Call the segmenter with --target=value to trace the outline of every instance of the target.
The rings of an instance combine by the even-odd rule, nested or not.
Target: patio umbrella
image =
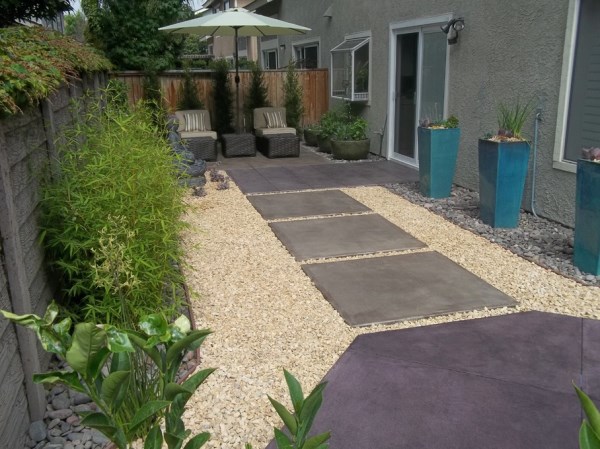
[[[159,30],[171,33],[192,34],[214,36],[235,36],[235,67],[237,130],[239,133],[240,127],[239,98],[239,72],[238,37],[249,36],[299,35],[304,34],[311,29],[302,26],[264,16],[254,13],[243,8],[232,8],[224,11],[159,28]]]

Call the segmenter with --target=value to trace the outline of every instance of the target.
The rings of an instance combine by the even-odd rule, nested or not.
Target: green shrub
[[[264,83],[263,72],[258,63],[250,61],[251,73],[251,79],[249,88],[245,103],[245,111],[250,129],[254,129],[253,120],[253,110],[257,108],[266,107],[270,106],[268,99],[268,90]]]
[[[105,91],[106,97],[107,102],[113,106],[119,108],[127,109],[129,105],[128,94],[128,88],[127,84],[123,81],[114,78],[108,81]]]
[[[203,103],[199,98],[197,86],[192,77],[189,65],[184,68],[183,81],[179,87],[177,109],[180,110],[193,110],[204,109]]]
[[[524,105],[518,100],[512,107],[501,102],[498,107],[498,127],[499,125],[498,135],[510,138],[525,140],[521,135],[522,129],[525,122],[533,110],[533,104],[531,100]]]
[[[89,114],[81,117],[66,137],[66,142],[60,150],[60,177],[46,186],[42,200],[42,238],[50,263],[63,292],[65,304],[78,318],[113,324],[137,322],[141,316],[165,307],[176,308],[181,276],[176,265],[181,257],[179,233],[182,228],[183,190],[179,187],[173,154],[152,120],[151,112],[141,104],[129,111],[109,103],[103,112],[96,104]]]
[[[220,135],[233,132],[232,122],[234,118],[232,104],[233,96],[229,81],[229,64],[224,58],[213,62],[212,67],[213,71],[213,91],[215,112],[213,129]]]
[[[283,88],[284,90],[284,105],[286,109],[286,116],[287,124],[289,127],[296,128],[300,133],[301,124],[304,111],[303,100],[303,90],[300,84],[298,74],[295,69],[295,65],[290,61],[288,66]]]

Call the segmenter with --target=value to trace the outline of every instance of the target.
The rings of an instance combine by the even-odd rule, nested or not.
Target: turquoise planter
[[[455,170],[460,138],[460,128],[442,129],[435,129],[418,127],[418,151],[420,192],[425,196],[433,198],[444,198],[450,196]]]
[[[580,159],[577,163],[575,231],[574,236],[574,264],[582,271],[598,276],[600,275],[600,164]]]
[[[528,167],[530,148],[528,142],[496,142],[479,139],[479,183],[480,205],[480,217],[483,222],[495,228],[514,228],[518,226],[521,204]]]

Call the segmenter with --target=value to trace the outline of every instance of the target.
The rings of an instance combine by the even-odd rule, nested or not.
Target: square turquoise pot
[[[577,163],[576,194],[576,208],[574,242],[574,265],[584,272],[599,276],[600,272],[600,164],[580,159]]]
[[[419,185],[421,194],[428,197],[435,198],[444,198],[450,196],[455,170],[460,138],[460,128],[442,129],[435,129],[419,127],[418,132]]]
[[[514,228],[518,226],[519,217],[529,160],[530,147],[528,142],[497,142],[480,139],[478,148],[479,156],[479,183],[480,205],[480,217],[483,222],[495,228]]]

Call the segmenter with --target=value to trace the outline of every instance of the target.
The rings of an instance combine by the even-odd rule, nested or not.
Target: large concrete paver
[[[514,300],[442,255],[434,252],[417,253],[383,257],[303,265],[304,270],[327,299],[350,325],[359,326],[397,321],[462,311],[515,305]]]
[[[315,421],[313,432],[331,431],[330,449],[413,449],[417,448],[494,449],[577,449],[582,412],[571,383],[575,381],[594,397],[598,396],[597,374],[600,369],[597,349],[600,343],[600,321],[536,312],[526,312],[495,317],[363,335],[357,337],[328,373],[323,405]],[[275,449],[272,442],[267,449]]]
[[[422,248],[424,244],[376,213],[367,215],[347,216],[317,219],[278,222],[269,224],[276,235],[297,260],[302,260],[348,256]]]
[[[314,191],[251,196],[247,197],[250,203],[254,206],[264,219],[268,220],[286,218],[302,217],[348,213],[368,212],[370,209],[346,194],[338,190],[327,190],[325,191]]]

